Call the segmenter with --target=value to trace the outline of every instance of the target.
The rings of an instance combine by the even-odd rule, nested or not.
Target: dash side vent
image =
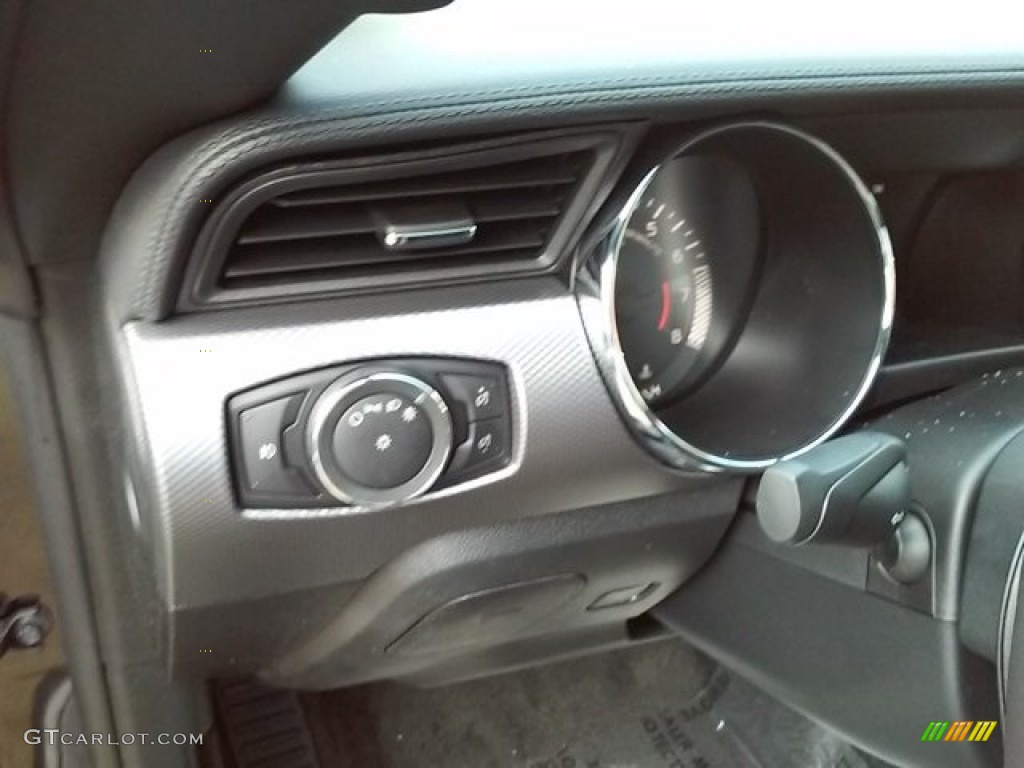
[[[384,287],[546,271],[556,263],[594,195],[592,189],[608,165],[615,145],[608,134],[585,134],[524,143],[477,147],[349,161],[296,164],[260,175],[232,190],[202,230],[193,259],[202,265],[191,286],[191,304],[213,304],[317,294],[372,290]]]

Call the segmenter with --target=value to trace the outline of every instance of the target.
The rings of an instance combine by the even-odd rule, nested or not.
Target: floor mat
[[[832,733],[821,728],[723,670],[681,641],[665,641],[438,689],[418,690],[390,683],[303,696],[303,702],[322,765],[367,768],[507,768],[871,768],[884,765],[860,754]]]

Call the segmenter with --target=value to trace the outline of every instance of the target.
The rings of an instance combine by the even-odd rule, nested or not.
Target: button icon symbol
[[[410,405],[405,408],[402,413],[401,417],[404,422],[409,423],[413,422],[417,418],[418,412],[415,407]]]
[[[493,434],[489,432],[483,435],[477,440],[476,447],[479,453],[484,454],[488,453],[493,444]]]
[[[385,407],[386,413],[392,413],[397,411],[401,408],[402,404],[402,400],[395,398],[391,398],[387,403]]]
[[[381,400],[376,402],[366,402],[363,407],[363,412],[367,414],[379,414],[383,412],[384,408],[384,404]]]
[[[375,442],[375,449],[379,452],[385,452],[392,446],[393,442],[391,436],[385,433],[380,435]]]
[[[644,380],[648,380],[653,377],[653,372],[649,364],[644,364],[641,370],[638,374],[638,378],[643,381]]]
[[[258,456],[261,461],[270,461],[277,455],[278,451],[276,444],[269,442],[261,444],[258,450]]]
[[[649,401],[656,397],[660,396],[662,393],[662,389],[660,385],[655,385],[641,390],[641,394],[644,399]]]
[[[489,388],[485,386],[480,386],[477,390],[474,401],[475,406],[478,408],[486,407],[491,402],[491,393]]]
[[[349,416],[348,421],[349,425],[354,428],[359,426],[363,423],[364,419],[364,415],[362,412],[356,411]]]

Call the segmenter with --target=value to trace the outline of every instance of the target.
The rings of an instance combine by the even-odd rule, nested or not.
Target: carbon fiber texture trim
[[[129,458],[134,487],[153,491],[139,496],[140,521],[151,540],[161,593],[170,608],[195,607],[361,579],[408,547],[448,531],[679,490],[699,481],[672,472],[645,455],[627,434],[600,378],[583,329],[575,299],[556,280],[546,278],[508,283],[185,316],[161,324],[131,323],[120,332],[121,379],[137,455]],[[472,483],[429,494],[403,506],[384,510],[238,510],[233,500],[226,449],[224,406],[227,396],[257,384],[314,368],[371,358],[432,355],[493,360],[509,366],[514,410],[514,460],[505,470]]]

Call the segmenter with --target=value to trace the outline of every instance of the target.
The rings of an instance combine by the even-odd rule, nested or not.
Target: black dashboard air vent
[[[570,154],[415,178],[328,186],[281,195],[258,207],[242,226],[225,262],[223,278],[227,286],[234,280],[281,276],[304,276],[315,280],[320,274],[373,272],[464,265],[487,260],[522,261],[537,259],[587,164],[585,153]],[[386,212],[401,210],[409,221],[419,221],[427,234],[436,223],[442,231],[447,207],[466,210],[467,227],[476,227],[467,242],[403,250],[386,246]]]
[[[429,151],[422,154],[288,166],[262,175],[234,190],[207,224],[198,246],[207,252],[198,254],[205,267],[192,289],[193,304],[362,290],[443,280],[548,270],[555,264],[592,196],[584,200],[583,187],[594,174],[608,137],[589,135],[524,144],[520,143],[460,152]]]

